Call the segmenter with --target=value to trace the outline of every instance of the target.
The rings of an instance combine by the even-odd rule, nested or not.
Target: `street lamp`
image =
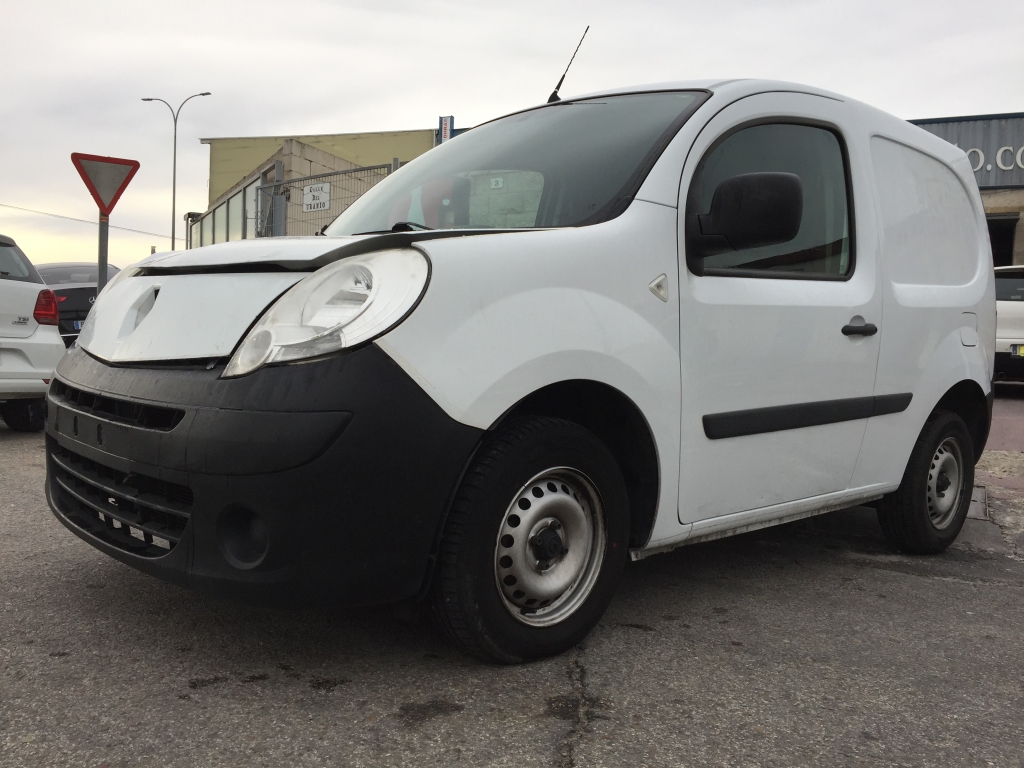
[[[178,116],[184,104],[193,98],[200,96],[210,96],[211,92],[202,92],[191,96],[185,99],[176,110],[165,100],[157,98],[142,98],[143,102],[158,101],[163,103],[168,107],[171,112],[174,126],[172,178],[172,224],[171,228],[172,238],[172,251],[176,250],[176,238],[175,233],[176,217],[175,213],[176,199],[176,152],[177,122]]]

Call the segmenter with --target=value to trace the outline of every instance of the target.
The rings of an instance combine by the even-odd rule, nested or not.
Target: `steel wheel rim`
[[[603,509],[596,487],[584,474],[568,467],[555,467],[537,474],[519,489],[503,516],[497,537],[494,560],[495,582],[504,606],[517,621],[532,627],[551,626],[565,620],[585,602],[598,578],[604,558],[606,536]],[[565,550],[547,559],[557,549]]]
[[[959,508],[964,490],[964,476],[962,454],[958,441],[951,437],[945,439],[936,450],[930,463],[928,474],[926,499],[930,521],[936,529],[943,530],[951,524]]]

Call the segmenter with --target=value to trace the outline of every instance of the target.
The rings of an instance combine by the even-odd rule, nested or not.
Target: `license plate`
[[[81,330],[84,321],[83,321],[75,320],[77,321],[73,321],[73,326],[74,330],[79,331]]]
[[[1024,356],[1024,345],[1010,345],[1010,352],[1011,356]]]

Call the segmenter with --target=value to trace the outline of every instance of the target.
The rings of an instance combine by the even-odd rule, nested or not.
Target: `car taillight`
[[[48,289],[43,289],[38,295],[34,311],[33,316],[37,323],[41,325],[58,325],[59,315],[56,296],[52,290]]]

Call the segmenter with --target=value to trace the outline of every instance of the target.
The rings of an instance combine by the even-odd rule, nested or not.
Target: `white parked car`
[[[621,89],[529,109],[483,124],[407,164],[357,201],[319,237],[249,240],[157,255],[121,272],[103,291],[49,391],[47,493],[55,514],[72,531],[107,554],[161,578],[224,593],[287,600],[299,595],[356,604],[425,599],[451,638],[473,653],[508,663],[558,653],[583,639],[607,607],[627,559],[876,500],[881,524],[894,545],[908,552],[939,553],[955,539],[968,513],[974,470],[990,426],[995,320],[993,267],[982,205],[965,153],[909,123],[838,95],[786,83],[731,80]]]
[[[66,351],[57,328],[58,318],[57,300],[13,239],[0,234],[0,416],[11,429],[18,431],[41,431],[45,424],[45,394],[57,364]]]
[[[995,274],[997,309],[995,371],[995,381],[1024,381],[1024,266],[995,267]]]

